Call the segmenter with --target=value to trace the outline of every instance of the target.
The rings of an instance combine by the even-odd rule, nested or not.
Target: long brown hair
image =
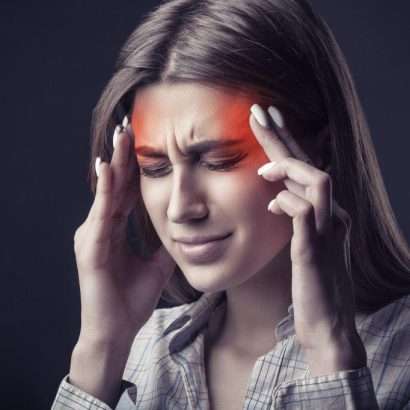
[[[121,49],[114,74],[104,90],[93,112],[90,162],[88,179],[94,194],[96,189],[95,160],[98,155],[105,161],[111,161],[113,129],[125,113],[131,111],[135,92],[146,85],[162,82],[177,82],[188,81],[255,91],[282,112],[296,140],[312,139],[324,126],[328,126],[330,138],[326,161],[331,165],[334,198],[352,217],[350,240],[350,256],[357,311],[371,312],[410,292],[410,254],[408,245],[399,227],[386,191],[368,126],[346,61],[329,27],[312,9],[307,0],[169,0],[161,3],[143,19]],[[161,244],[140,198],[130,216],[127,232],[129,242],[134,251],[147,256]],[[162,296],[162,300],[172,305],[191,302],[202,294],[191,287],[178,267]]]

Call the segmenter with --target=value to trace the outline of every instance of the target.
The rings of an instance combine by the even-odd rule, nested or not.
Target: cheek
[[[233,213],[240,215],[245,220],[249,219],[258,220],[274,214],[266,212],[268,204],[283,188],[283,184],[269,182],[256,175],[256,171],[254,172],[237,173],[238,175],[213,181],[212,188],[214,195],[220,198],[222,204],[232,210]]]
[[[248,244],[258,244],[256,253],[264,253],[264,247],[273,251],[281,246],[289,240],[292,232],[292,219],[287,215],[276,215],[266,209],[270,201],[275,198],[277,194],[285,188],[283,182],[268,182],[259,176],[247,175],[243,175],[238,183],[225,189],[226,196],[229,200],[232,209],[231,216],[237,227],[240,241],[244,241]]]

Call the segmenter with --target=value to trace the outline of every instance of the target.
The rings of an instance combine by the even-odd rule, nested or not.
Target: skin
[[[331,181],[329,175],[313,166],[314,157],[308,165],[305,161],[316,150],[312,147],[299,147],[285,128],[275,131],[260,126],[248,109],[259,100],[257,96],[226,89],[218,89],[195,83],[150,85],[136,93],[131,121],[139,168],[166,167],[157,179],[142,174],[140,181],[142,198],[159,238],[193,287],[204,292],[227,291],[227,312],[213,334],[214,342],[251,357],[256,357],[272,349],[274,342],[274,327],[287,313],[288,307],[293,301],[297,339],[305,350],[313,373],[317,375],[365,364],[365,351],[354,325],[352,293],[343,259],[344,224],[339,224],[337,231],[335,222],[347,214],[331,198]],[[224,234],[230,232],[232,236],[223,257],[209,264],[193,264],[186,260],[173,238],[181,235],[204,234]],[[222,141],[237,138],[241,140],[240,146],[226,151],[217,151],[193,158],[186,155],[189,144],[210,138]],[[246,156],[233,167],[224,172],[207,169],[203,162],[214,163],[245,152]],[[141,146],[151,146],[163,151],[163,158],[147,158],[142,155]],[[257,174],[258,168],[270,161],[279,162],[275,169],[261,176]],[[336,295],[341,289],[347,308],[336,305]],[[319,358],[328,357],[326,368],[318,367]],[[267,205],[276,196],[276,203],[268,212]]]
[[[292,233],[291,219],[285,215],[273,215],[267,211],[266,205],[283,187],[282,183],[268,183],[257,175],[257,169],[269,160],[254,136],[248,121],[250,107],[256,98],[228,90],[220,90],[196,84],[160,85],[148,86],[136,95],[131,122],[137,150],[144,145],[159,148],[166,154],[162,159],[149,158],[137,154],[137,160],[141,168],[168,167],[168,173],[158,178],[154,178],[142,175],[140,182],[141,193],[148,212],[161,241],[180,267],[189,283],[198,290],[208,292],[226,290],[228,299],[227,312],[224,324],[220,323],[219,343],[252,354],[270,350],[274,341],[273,326],[284,316],[290,303],[290,274],[289,243]],[[178,244],[171,238],[203,232],[213,234],[233,232],[229,248],[224,257],[214,263],[198,265],[189,263],[181,253]],[[210,138],[219,140],[238,139],[242,142],[236,147],[206,153],[201,160],[214,163],[240,155],[247,154],[235,167],[224,172],[209,170],[197,161],[193,164],[184,156],[188,144]],[[260,336],[250,343],[249,332]]]
[[[259,111],[258,117],[266,120],[267,113],[257,104],[258,96],[186,83],[182,84],[149,86],[136,94],[131,124],[124,118],[122,131],[117,126],[113,138],[114,152],[110,163],[96,161],[97,182],[95,199],[89,213],[74,235],[74,244],[81,294],[81,332],[72,354],[69,379],[71,383],[114,407],[118,401],[121,376],[135,335],[151,316],[177,262],[191,285],[202,291],[227,290],[227,315],[211,327],[211,341],[223,348],[215,351],[212,377],[218,394],[220,380],[232,380],[239,391],[244,388],[255,358],[274,348],[274,326],[286,313],[288,305],[293,301],[296,338],[304,351],[310,376],[323,375],[340,370],[366,366],[366,352],[355,327],[352,287],[343,255],[343,241],[348,232],[350,216],[332,199],[332,183],[330,175],[314,166],[322,156],[314,157],[323,140],[317,136],[318,145],[299,146],[286,127],[262,127],[249,112],[251,105]],[[163,149],[162,164],[169,173],[158,178],[141,177],[139,187],[152,221],[163,244],[149,260],[141,259],[127,248],[126,220],[138,199],[137,168],[160,160],[135,157],[134,149],[140,150],[142,145],[154,145]],[[213,263],[201,264],[187,263],[173,239],[177,235],[200,233],[210,234],[233,233],[222,257]],[[239,137],[241,144],[234,149],[246,153],[237,164],[223,172],[208,168],[221,151],[191,157],[185,155],[189,145],[206,137],[220,142]],[[224,409],[228,401],[238,408],[238,397],[225,396],[216,397]],[[276,167],[259,175],[255,172],[260,166],[276,160]],[[267,212],[266,206],[275,196],[277,201]]]

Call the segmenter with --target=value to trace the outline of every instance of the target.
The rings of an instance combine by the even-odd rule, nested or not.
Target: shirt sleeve
[[[280,386],[274,394],[275,407],[285,410],[315,410],[319,409],[340,410],[379,410],[370,370],[367,366],[358,369],[350,370],[343,370],[329,375],[315,376],[298,379]]]
[[[69,381],[69,375],[66,375],[61,382],[53,403],[51,409],[52,410],[66,410],[70,409],[81,410],[113,410],[113,409],[104,402],[85,392],[79,388],[73,385]],[[120,388],[120,398],[118,403],[114,410],[135,410],[136,408],[136,397],[137,389],[136,385],[126,380],[122,380]]]

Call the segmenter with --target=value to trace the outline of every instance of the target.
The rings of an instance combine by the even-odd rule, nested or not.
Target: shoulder
[[[407,333],[410,332],[410,294],[408,294],[399,298],[387,305],[369,315],[362,315],[361,326],[364,330],[370,331],[374,334],[380,334],[385,336],[389,335],[393,335],[399,332],[403,332]]]
[[[406,295],[394,301],[371,314],[364,315],[359,319],[357,327],[359,333],[366,348],[369,363],[374,371],[380,370],[382,374],[386,375],[390,371],[398,376],[398,372],[403,376],[406,372],[410,384],[410,295]],[[395,380],[393,376],[391,380]]]
[[[407,398],[410,390],[410,295],[406,295],[394,301],[371,314],[363,315],[359,321],[357,327],[367,353],[367,364],[370,369],[375,390],[379,398],[383,398],[383,401]]]

